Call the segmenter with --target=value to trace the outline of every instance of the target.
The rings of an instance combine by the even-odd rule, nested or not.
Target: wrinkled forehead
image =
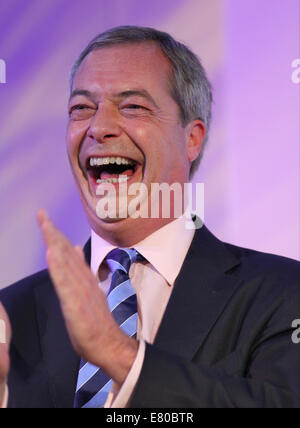
[[[163,84],[170,91],[172,76],[172,69],[171,64],[159,46],[153,42],[141,42],[137,43],[127,43],[101,47],[98,47],[89,52],[78,67],[73,76],[72,89],[81,84],[83,80],[96,80],[101,78],[102,81],[124,80],[128,79],[133,81],[146,80],[153,84],[155,82]]]

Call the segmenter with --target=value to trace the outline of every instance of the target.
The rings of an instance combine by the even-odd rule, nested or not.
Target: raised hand
[[[135,359],[138,348],[138,342],[124,334],[114,319],[108,307],[106,297],[100,288],[97,280],[84,260],[82,249],[78,247],[73,247],[67,238],[56,228],[48,217],[45,211],[41,210],[38,214],[38,219],[47,249],[47,261],[50,274],[58,296],[72,345],[79,356],[93,364],[101,367],[119,386],[123,383]]]

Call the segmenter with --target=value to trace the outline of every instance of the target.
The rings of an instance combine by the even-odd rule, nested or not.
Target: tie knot
[[[144,256],[141,256],[139,252],[133,248],[116,248],[109,253],[106,258],[106,261],[112,273],[118,270],[122,270],[128,275],[131,264],[137,261],[142,261]]]

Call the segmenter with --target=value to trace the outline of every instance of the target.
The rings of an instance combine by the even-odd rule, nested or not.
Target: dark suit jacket
[[[300,407],[300,346],[292,342],[292,321],[300,318],[300,263],[284,258],[244,249],[220,242],[204,227],[197,231],[177,280],[154,344],[147,346],[144,364],[131,403],[131,407]],[[14,334],[11,349],[11,370],[9,380],[9,407],[72,407],[74,398],[79,363],[79,359],[72,349],[64,324],[59,304],[47,271],[43,271],[20,282],[0,292],[0,298],[9,313]],[[85,248],[87,261],[90,257],[90,244]]]

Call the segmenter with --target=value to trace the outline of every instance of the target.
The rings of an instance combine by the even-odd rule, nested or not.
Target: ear
[[[204,139],[206,135],[206,127],[203,121],[196,119],[188,124],[186,127],[186,133],[187,149],[188,159],[191,164],[199,155],[201,151]]]

